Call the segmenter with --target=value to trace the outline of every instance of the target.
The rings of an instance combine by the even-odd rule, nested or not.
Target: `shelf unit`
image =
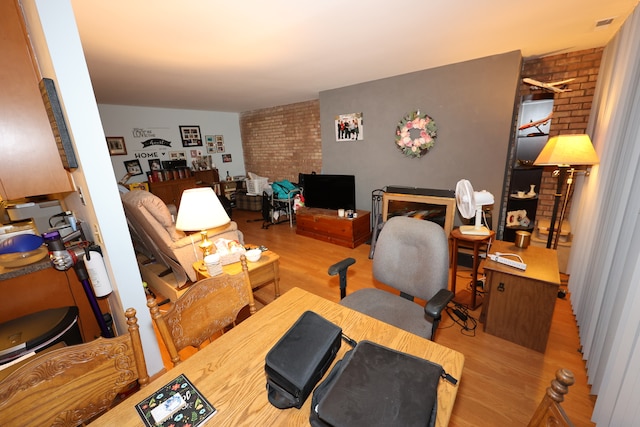
[[[522,210],[526,210],[527,216],[530,221],[529,226],[513,226],[505,225],[503,236],[503,240],[512,242],[515,241],[515,231],[522,230],[532,232],[535,226],[536,214],[538,200],[537,196],[529,198],[520,198],[513,196],[519,191],[530,192],[530,185],[535,185],[535,192],[538,193],[542,175],[543,167],[519,167],[513,169],[511,177],[509,197],[507,203],[507,212]]]
[[[502,240],[514,242],[516,231],[521,230],[532,232],[535,227],[536,215],[538,204],[538,197],[520,198],[513,196],[520,191],[529,193],[533,184],[536,195],[540,190],[543,168],[531,166],[548,140],[551,124],[554,100],[553,94],[543,93],[544,94],[527,95],[522,98],[518,120],[518,126],[515,144],[515,154],[508,179],[506,202],[504,230],[502,236]],[[509,226],[509,212],[517,211],[525,210],[530,223],[525,226]]]

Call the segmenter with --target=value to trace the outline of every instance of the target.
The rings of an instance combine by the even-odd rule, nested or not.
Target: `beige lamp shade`
[[[567,166],[594,165],[599,163],[599,159],[588,135],[584,134],[571,134],[567,135],[560,135],[552,137],[549,139],[543,149],[534,162],[534,165],[545,166],[551,165],[556,166]]]
[[[185,231],[200,231],[223,226],[229,223],[230,219],[214,191],[211,187],[201,187],[185,190],[182,195],[176,222],[176,228]]]

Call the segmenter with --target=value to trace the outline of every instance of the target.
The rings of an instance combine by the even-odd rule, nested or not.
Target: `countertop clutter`
[[[47,248],[44,246],[34,251],[30,251],[27,253],[5,254],[1,256],[0,263],[0,281],[16,277],[45,269],[51,266],[47,255]],[[36,234],[36,230],[33,221],[23,221],[0,226],[0,243],[5,241],[10,238],[24,234]]]
[[[41,260],[25,266],[16,268],[9,268],[0,266],[0,282],[6,280],[22,276],[28,274],[40,271],[51,268],[51,264],[47,255],[47,257],[42,258]]]

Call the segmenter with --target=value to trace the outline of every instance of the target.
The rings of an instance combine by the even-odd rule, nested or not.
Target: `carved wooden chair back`
[[[551,386],[547,388],[546,393],[531,419],[527,427],[545,427],[549,426],[566,427],[573,427],[573,425],[567,416],[560,404],[564,399],[564,395],[568,393],[568,387],[575,383],[574,374],[570,370],[564,369],[559,369],[556,373],[556,378],[551,381]]]
[[[247,266],[246,258],[243,254],[240,260],[242,267],[242,272],[235,275],[222,274],[201,280],[190,286],[188,290],[176,300],[172,307],[166,313],[161,313],[154,298],[148,300],[147,304],[160,335],[169,353],[172,362],[175,366],[181,362],[179,352],[183,349],[190,346],[197,349],[216,332],[224,332],[224,328],[234,323],[240,310],[248,304],[250,313],[255,313],[256,309]]]
[[[112,406],[115,397],[137,380],[142,387],[149,383],[149,379],[140,338],[135,309],[130,308],[125,312],[129,332],[114,338],[99,338],[91,342],[60,348],[35,356],[6,377],[0,384],[0,423],[4,426],[77,426],[89,421]]]

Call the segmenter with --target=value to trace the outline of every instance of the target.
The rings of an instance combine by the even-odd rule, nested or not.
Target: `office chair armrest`
[[[453,292],[447,289],[440,289],[428,302],[425,307],[425,313],[432,318],[437,319],[441,316],[441,312],[454,297]]]
[[[347,258],[343,260],[330,266],[328,270],[328,274],[332,276],[333,276],[347,270],[349,266],[353,265],[356,261],[352,258]]]
[[[332,276],[339,275],[340,281],[340,297],[341,299],[346,296],[346,292],[347,278],[346,274],[349,266],[353,265],[356,261],[352,258],[347,258],[343,260],[330,266],[328,270],[328,274]]]

